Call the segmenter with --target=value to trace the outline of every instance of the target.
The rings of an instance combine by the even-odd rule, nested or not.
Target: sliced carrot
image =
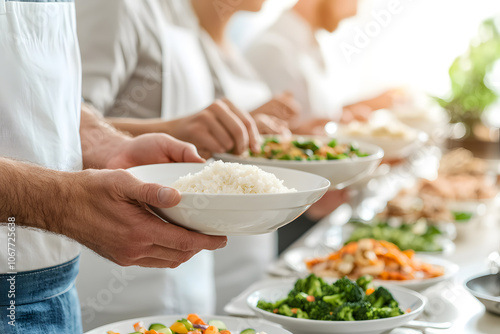
[[[196,314],[190,314],[187,316],[187,320],[189,320],[192,324],[203,325],[208,325]]]
[[[133,326],[135,330],[135,331],[139,331],[142,328],[144,328],[144,323],[141,321],[138,322],[133,325]]]
[[[228,330],[224,330],[219,333],[221,334],[230,334],[232,333]]]
[[[314,302],[315,301],[315,297],[311,295],[307,296],[306,300],[309,302]]]
[[[204,334],[219,334],[219,331],[217,327],[213,326],[209,326],[203,333]]]
[[[373,288],[368,288],[366,291],[366,295],[370,295],[376,290]]]
[[[152,330],[145,331],[147,332],[144,334],[158,334],[158,332],[157,331],[152,329]]]

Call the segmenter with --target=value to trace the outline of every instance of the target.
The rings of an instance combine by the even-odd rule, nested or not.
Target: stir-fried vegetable
[[[343,277],[331,285],[312,274],[306,278],[297,280],[294,287],[289,293],[287,298],[273,303],[262,300],[258,302],[257,307],[266,311],[286,316],[297,318],[318,320],[341,321],[369,320],[392,317],[404,314],[390,292],[383,287],[373,288],[371,277],[365,277],[357,282]]]
[[[280,141],[278,138],[267,138],[261,148],[261,152],[257,154],[250,152],[250,155],[254,157],[261,157],[269,159],[305,161],[326,160],[338,160],[356,157],[363,157],[368,156],[368,154],[360,152],[356,145],[338,144],[336,140],[331,140],[328,144],[324,145],[317,141],[311,140]]]
[[[347,276],[351,278],[361,278],[359,284],[366,286],[366,280],[359,277],[366,275],[371,275],[378,279],[387,280],[403,280],[424,279],[442,276],[444,273],[444,268],[421,262],[414,258],[414,251],[410,250],[402,251],[395,245],[386,241],[379,241],[372,239],[363,239],[358,242],[351,242],[339,250],[323,258],[317,258],[306,261],[306,264],[309,270],[317,275],[324,277],[340,277]]]
[[[189,314],[187,318],[183,318],[175,322],[169,327],[163,324],[157,323],[151,324],[147,330],[142,321],[132,325],[135,331],[129,334],[231,334],[224,322],[217,320],[210,320],[208,324],[204,321],[196,314]],[[258,333],[251,327],[240,332],[240,334],[267,334],[262,332]],[[121,334],[113,331],[107,331],[108,334]]]
[[[435,226],[427,224],[402,224],[399,226],[392,226],[387,223],[369,224],[359,223],[355,223],[355,228],[346,243],[368,238],[388,241],[396,245],[402,250],[413,250],[417,252],[439,252],[443,250],[441,241],[443,237],[443,232]]]

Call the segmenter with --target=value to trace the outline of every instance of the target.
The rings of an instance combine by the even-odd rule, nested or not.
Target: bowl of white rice
[[[324,195],[331,183],[323,177],[300,171],[274,167],[261,167],[216,161],[211,163],[202,164],[190,163],[180,163],[149,165],[130,168],[131,173],[144,182],[155,183],[175,188],[181,192],[182,200],[176,207],[166,209],[151,207],[152,211],[165,220],[191,230],[210,235],[254,235],[272,232],[294,220]]]

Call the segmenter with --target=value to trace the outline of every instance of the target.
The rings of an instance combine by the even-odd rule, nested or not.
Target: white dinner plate
[[[259,332],[264,332],[268,334],[293,334],[290,332],[282,328],[278,325],[272,323],[258,318],[249,319],[224,316],[199,316],[206,322],[216,319],[224,322],[232,334],[239,334],[243,329],[252,328]],[[156,316],[141,318],[126,320],[102,326],[86,333],[87,334],[107,334],[107,331],[111,330],[123,334],[134,332],[133,324],[137,323],[139,321],[143,321],[146,328],[153,323],[161,323],[168,327],[178,320],[186,317],[188,315],[181,316],[177,316]]]

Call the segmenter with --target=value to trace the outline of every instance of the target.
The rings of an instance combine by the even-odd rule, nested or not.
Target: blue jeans
[[[13,333],[67,334],[82,333],[80,308],[76,289],[74,284],[79,268],[79,257],[58,266],[31,271],[18,273],[14,275],[0,274],[0,333],[4,334]],[[15,300],[15,309],[11,305],[11,300]],[[15,297],[11,296],[14,291]]]

